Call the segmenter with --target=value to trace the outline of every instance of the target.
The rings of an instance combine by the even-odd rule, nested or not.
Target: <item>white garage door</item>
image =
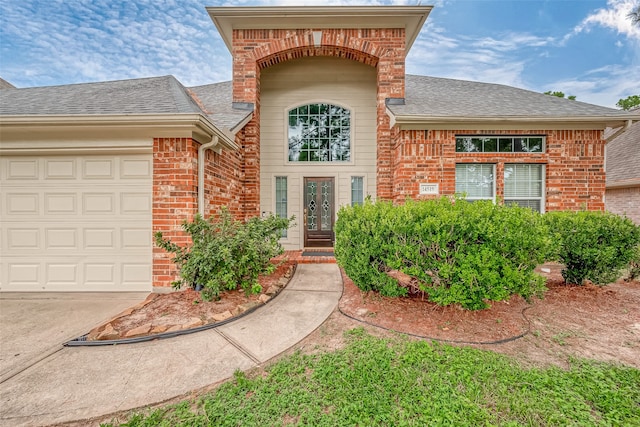
[[[0,291],[152,291],[152,156],[148,154],[77,155],[75,156],[4,156],[0,158],[0,207],[1,217]]]

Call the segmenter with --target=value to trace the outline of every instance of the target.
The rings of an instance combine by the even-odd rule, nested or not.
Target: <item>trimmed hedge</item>
[[[633,259],[637,247],[640,243],[640,227],[633,224],[630,219],[607,212],[598,212],[588,211],[570,212],[561,211],[545,213],[545,218],[555,239],[559,241],[557,259],[566,266],[562,274],[568,284],[581,284],[587,279],[597,285],[605,285],[614,281],[621,276],[621,270],[628,266]]]
[[[431,301],[441,305],[459,304],[468,309],[481,309],[489,306],[488,301],[505,300],[515,293],[527,298],[544,291],[544,278],[534,273],[533,269],[555,251],[546,223],[540,214],[524,207],[495,205],[488,201],[471,202],[443,197],[439,199],[419,202],[409,200],[403,205],[395,206],[388,202],[366,203],[361,206],[340,208],[336,225],[335,254],[338,262],[357,286],[364,290],[375,290],[386,296],[407,295],[407,289],[386,273],[390,270],[398,270],[417,279],[419,289],[426,293]]]

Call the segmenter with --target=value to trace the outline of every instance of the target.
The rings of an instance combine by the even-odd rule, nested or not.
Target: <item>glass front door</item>
[[[333,247],[334,237],[335,203],[334,178],[324,178],[304,178],[304,227],[305,231],[304,242],[305,247]]]

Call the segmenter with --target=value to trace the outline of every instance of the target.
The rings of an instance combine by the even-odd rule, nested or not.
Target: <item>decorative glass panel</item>
[[[333,195],[332,181],[323,181],[321,185],[321,231],[332,231],[332,208],[331,210]]]
[[[317,183],[313,181],[309,181],[307,184],[307,193],[306,191],[307,198],[305,202],[307,211],[307,229],[312,231],[317,229],[318,208],[316,200],[317,192]]]
[[[297,107],[289,111],[288,122],[288,137],[289,161],[296,162],[337,162],[350,160],[350,139],[351,127],[349,110],[335,105],[321,103]]]
[[[363,177],[355,176],[351,178],[351,205],[353,206],[358,205],[362,205],[364,202],[364,200]]]
[[[288,200],[287,187],[287,177],[286,176],[282,177],[276,177],[276,192],[275,197],[276,203],[276,216],[283,218],[287,218],[287,204]],[[287,230],[286,228],[282,230],[282,237],[287,237]]]
[[[489,199],[493,200],[494,194],[494,165],[490,164],[456,164],[456,193],[462,194],[466,194],[466,198],[470,200]]]

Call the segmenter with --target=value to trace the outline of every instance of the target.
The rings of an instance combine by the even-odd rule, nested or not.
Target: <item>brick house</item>
[[[579,209],[604,210],[605,183],[603,130],[640,119],[639,112],[626,112],[558,98],[506,86],[405,74],[405,58],[431,10],[430,6],[349,7],[226,7],[206,8],[233,57],[233,81],[187,88],[171,76],[131,80],[0,91],[0,164],[2,224],[0,291],[146,290],[168,286],[176,272],[167,254],[152,245],[152,232],[159,230],[181,242],[180,222],[200,212],[209,217],[225,205],[240,219],[271,213],[296,217],[298,225],[281,238],[286,249],[332,246],[335,217],[340,205],[363,203],[365,197],[402,202],[406,197],[427,198],[464,192],[468,198],[512,201],[538,210]]]
[[[606,176],[605,206],[607,210],[616,214],[627,216],[637,224],[640,224],[640,121],[624,127],[618,135],[613,133],[611,141],[607,144],[605,165]],[[640,108],[636,108],[635,112],[640,112]]]

